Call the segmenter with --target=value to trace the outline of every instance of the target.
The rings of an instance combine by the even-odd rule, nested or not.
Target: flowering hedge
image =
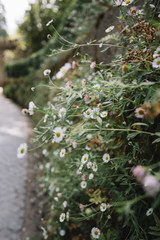
[[[132,240],[149,239],[160,239],[160,216],[159,212],[160,196],[160,185],[159,162],[160,150],[159,146],[160,138],[160,88],[159,83],[160,77],[160,47],[158,43],[159,32],[151,23],[149,15],[156,11],[156,7],[147,0],[140,8],[136,1],[130,0],[118,0],[113,4],[120,9],[122,14],[120,18],[119,33],[114,34],[114,26],[106,26],[106,37],[99,42],[90,42],[89,45],[95,44],[104,50],[111,45],[108,41],[114,37],[119,48],[123,49],[123,53],[116,57],[114,61],[108,65],[104,63],[97,63],[91,60],[88,56],[78,57],[64,65],[55,76],[51,76],[50,68],[44,71],[44,75],[48,80],[49,95],[50,101],[43,108],[31,102],[28,110],[30,115],[40,112],[43,116],[41,121],[34,130],[36,134],[35,141],[40,142],[43,146],[44,163],[39,166],[42,172],[41,186],[45,194],[45,201],[44,205],[47,215],[42,227],[44,239],[86,239],[115,240],[128,239]],[[79,55],[77,50],[82,46],[73,44],[62,38],[60,39],[67,42],[68,48],[76,49],[75,56]],[[19,156],[25,152],[24,145],[18,151]],[[56,52],[66,51],[65,46]]]

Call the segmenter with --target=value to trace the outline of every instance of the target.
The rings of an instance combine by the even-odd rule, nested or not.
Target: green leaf
[[[160,142],[160,138],[158,138],[151,143],[159,143]]]
[[[97,120],[100,125],[102,125],[102,119],[98,116],[97,115]]]
[[[160,132],[156,132],[155,135],[159,137],[160,137]]]
[[[148,128],[149,125],[145,123],[137,122],[139,123],[135,123],[131,125],[133,126],[147,126]]]
[[[160,219],[158,217],[154,212],[153,215],[153,216],[157,226],[160,226]]]
[[[131,138],[130,139],[135,137],[140,133],[135,132],[133,133],[128,134],[127,138]]]
[[[148,233],[154,236],[160,236],[160,232],[150,232]]]

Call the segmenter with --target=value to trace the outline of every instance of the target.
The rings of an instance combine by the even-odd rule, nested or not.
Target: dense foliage
[[[37,103],[30,102],[28,111],[30,115],[39,112],[42,118],[34,129],[36,136],[34,140],[43,146],[44,163],[39,165],[42,173],[41,186],[45,196],[43,205],[46,213],[42,228],[44,239],[74,239],[127,240],[160,239],[160,216],[159,212],[160,206],[160,185],[159,162],[160,150],[159,146],[160,138],[160,83],[160,54],[159,31],[152,18],[157,11],[156,6],[149,0],[143,4],[139,1],[129,0],[124,1],[118,0],[113,5],[121,10],[120,22],[118,26],[119,32],[115,33],[114,26],[106,26],[106,37],[98,41],[94,41],[86,44],[91,46],[96,44],[103,51],[111,46],[110,39],[116,40],[116,46],[123,50],[110,64],[94,62],[88,55],[80,56],[79,51],[81,45],[67,40],[59,35],[62,47],[57,50],[53,49],[53,54],[59,53],[63,54],[68,49],[75,49],[74,61],[65,63],[56,74],[47,68],[44,72],[45,82],[48,78],[48,85],[43,85],[43,89],[48,89],[48,101],[44,107]],[[40,86],[36,86],[33,91],[38,94]],[[50,26],[55,24],[51,21]]]

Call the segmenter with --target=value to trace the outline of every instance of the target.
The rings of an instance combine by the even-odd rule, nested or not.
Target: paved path
[[[21,114],[21,109],[9,100],[4,97],[0,91],[0,240],[20,240],[20,236],[22,228],[24,217],[25,188],[27,174],[27,161],[26,157],[22,159],[17,159],[17,150],[18,146],[22,143],[27,142],[28,131],[28,127],[27,118]]]

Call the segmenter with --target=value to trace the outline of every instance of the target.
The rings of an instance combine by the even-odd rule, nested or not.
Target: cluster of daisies
[[[108,140],[104,139],[110,130],[114,132],[114,128],[122,121],[118,119],[119,111],[114,115],[117,109],[112,111],[111,104],[115,103],[119,107],[118,102],[123,101],[122,93],[120,87],[113,94],[117,93],[118,97],[112,102],[108,96],[113,86],[122,84],[121,82],[113,79],[111,72],[107,81],[99,77],[95,70],[98,65],[95,61],[89,61],[89,66],[83,78],[79,79],[75,84],[69,76],[72,75],[72,71],[76,71],[77,65],[76,61],[66,62],[53,77],[51,69],[45,69],[43,73],[55,87],[57,81],[61,80],[63,85],[59,90],[62,90],[62,94],[59,94],[58,102],[51,99],[51,108],[46,110],[43,120],[43,126],[40,130],[45,129],[46,135],[42,133],[42,141],[49,145],[49,150],[43,149],[43,154],[48,161],[45,165],[46,172],[50,172],[45,179],[45,184],[48,185],[49,195],[54,203],[50,205],[54,213],[56,203],[57,205],[57,219],[59,236],[63,237],[67,234],[66,227],[70,220],[72,220],[72,210],[69,209],[70,206],[67,197],[63,192],[64,189],[57,188],[58,182],[63,182],[64,179],[57,180],[61,175],[60,173],[66,174],[68,186],[72,180],[74,175],[75,183],[75,190],[80,192],[80,195],[86,194],[90,190],[94,190],[90,187],[100,188],[97,184],[99,179],[107,177],[108,169],[112,169],[116,172],[116,156],[113,149],[118,142],[112,142],[112,150],[110,150],[109,145],[112,140]],[[158,193],[160,189],[160,184],[156,177],[146,171],[145,167],[138,165],[132,169],[132,176],[141,184],[146,195],[150,197],[155,197]],[[114,205],[110,199],[104,197],[99,200],[95,210],[103,216],[107,217],[107,221],[111,218],[110,210],[114,209]],[[92,239],[98,239],[104,236],[103,230],[100,226],[100,221],[95,220],[90,229],[90,235]],[[135,109],[124,109],[131,113],[133,122],[138,119],[143,121],[146,113],[142,106]],[[152,64],[153,70],[159,70],[160,66],[160,47],[157,47],[153,54],[154,59]],[[18,147],[17,154],[17,158],[24,158],[28,149],[27,143],[23,143]],[[143,10],[138,10],[137,7],[131,7],[128,12],[128,15],[135,16],[143,14]],[[117,0],[114,5],[125,7],[133,3],[133,0]],[[39,108],[31,101],[27,110],[28,114],[32,116],[35,111],[39,111]],[[85,206],[80,202],[78,204],[80,212],[84,218],[83,213]],[[144,214],[149,217],[153,212],[153,208],[149,208]],[[107,34],[113,30],[115,26],[110,26],[105,31]],[[106,74],[108,70],[103,70],[98,72],[102,76]],[[48,238],[46,230],[42,227],[44,238]],[[49,153],[54,145],[55,152]],[[120,129],[124,131],[124,121]],[[109,130],[110,121],[114,122]],[[40,165],[40,170],[44,169],[43,165]],[[108,178],[107,182],[113,181]],[[52,19],[47,26],[53,22]],[[60,169],[56,169],[57,164]],[[120,137],[117,141],[121,142]],[[78,68],[82,71],[84,68]],[[109,177],[112,179],[112,173]],[[117,119],[114,119],[116,115]]]

